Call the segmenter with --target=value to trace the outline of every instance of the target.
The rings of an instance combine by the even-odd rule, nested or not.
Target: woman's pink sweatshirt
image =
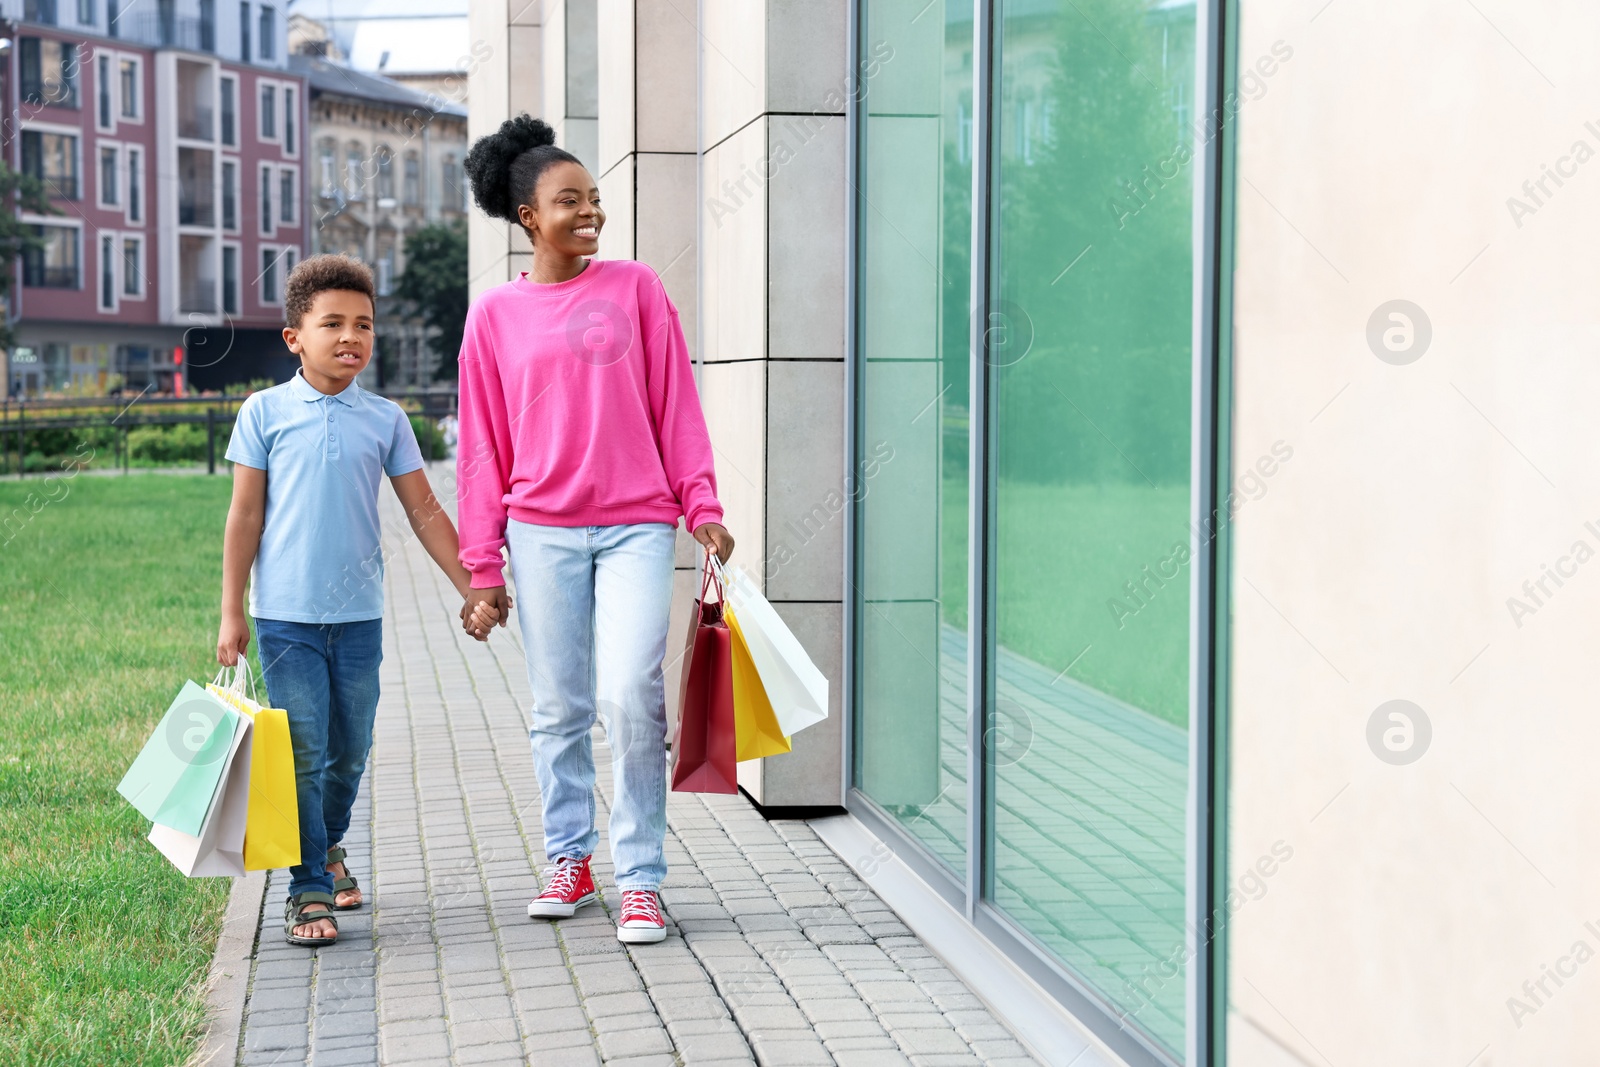
[[[538,525],[578,526],[687,521],[687,529],[722,520],[711,446],[678,314],[651,267],[627,260],[592,260],[576,278],[556,284],[533,284],[526,275],[481,294],[469,308],[460,357],[460,419],[457,463],[460,558],[476,589],[504,585],[502,556],[507,518]]]

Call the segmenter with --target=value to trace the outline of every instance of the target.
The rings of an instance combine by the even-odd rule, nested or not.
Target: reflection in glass
[[[971,218],[971,0],[868,0],[861,51],[864,137],[860,182],[860,461],[879,459],[876,473],[861,471],[859,655],[855,783],[959,875],[966,869],[966,661],[949,655],[950,633],[965,639],[967,587],[967,423]]]
[[[986,895],[1040,943],[1132,1016],[1132,1024],[1179,1055],[1185,1033],[1182,958],[1189,665],[1192,135],[1189,128],[1194,66],[1194,0],[1004,0],[998,3],[991,266],[991,391],[995,633]]]

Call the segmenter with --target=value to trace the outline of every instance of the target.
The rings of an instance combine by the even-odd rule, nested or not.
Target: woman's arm
[[[252,565],[258,552],[263,529],[267,478],[266,470],[235,464],[232,499],[226,521],[224,542],[221,617],[217,647],[218,662],[225,666],[235,666],[240,656],[246,653],[250,639],[250,630],[244,604],[245,591]]]
[[[663,467],[670,486],[684,512],[686,527],[699,542],[716,551],[723,562],[732,554],[733,538],[721,524],[724,512],[717,497],[714,456],[678,313],[657,283],[656,298],[641,306],[641,317],[649,338],[645,347],[649,396]]]
[[[472,596],[471,575],[459,560],[460,545],[456,528],[433,493],[425,471],[419,469],[390,479],[396,494],[420,543],[466,601],[460,613],[466,629],[480,640],[486,640],[489,626],[497,622],[503,626],[509,599],[503,604],[491,599],[486,608],[486,624],[477,624],[469,617],[478,599]]]

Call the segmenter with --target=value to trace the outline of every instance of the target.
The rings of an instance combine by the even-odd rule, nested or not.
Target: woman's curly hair
[[[468,152],[464,164],[475,202],[488,216],[518,223],[517,207],[525,203],[532,203],[539,178],[547,167],[559,162],[581,163],[573,154],[555,146],[555,133],[549,124],[524,112],[503,122],[497,132],[479,138]]]

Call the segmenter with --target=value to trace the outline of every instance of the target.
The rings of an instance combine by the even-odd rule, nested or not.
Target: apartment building
[[[372,265],[376,276],[379,356],[363,375],[363,383],[375,388],[409,388],[431,386],[441,358],[456,355],[437,351],[424,324],[394,298],[395,287],[406,266],[405,240],[421,226],[463,220],[470,201],[463,168],[467,145],[467,111],[461,104],[419,92],[386,78],[353,69],[316,54],[292,55],[289,69],[304,78],[310,94],[308,202],[313,212],[312,249],[317,252],[346,252]],[[305,44],[328,45],[325,37]]]
[[[28,396],[146,390],[173,394],[282,373],[286,355],[280,337],[283,278],[305,249],[305,81],[287,69],[285,22],[278,5],[191,0],[138,7],[86,0],[72,5],[30,0],[0,5],[12,45],[5,59],[7,105],[15,120],[4,130],[4,155],[11,166],[45,182],[55,214],[25,218],[47,242],[42,250],[23,257],[9,313],[17,334],[5,374],[10,393]]]

